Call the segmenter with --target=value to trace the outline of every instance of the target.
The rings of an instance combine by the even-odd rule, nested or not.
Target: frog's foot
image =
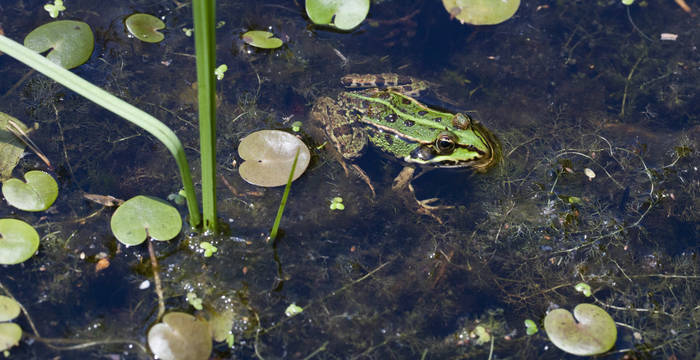
[[[372,194],[372,197],[375,198],[376,196],[375,190],[372,184],[370,179],[363,169],[362,171],[362,169],[357,165],[352,163],[351,167],[356,171],[358,176],[367,184]],[[346,170],[346,175],[347,173],[347,168]]]
[[[409,203],[408,206],[414,208],[417,213],[429,216],[436,220],[439,224],[443,224],[442,219],[434,213],[435,211],[454,208],[453,206],[435,205],[431,204],[439,200],[438,198],[431,198],[422,200],[418,200],[415,194],[415,190],[410,181],[414,178],[415,168],[409,167],[404,167],[394,180],[392,184],[392,190],[399,191],[406,188],[411,194],[410,198],[412,198],[415,203]]]

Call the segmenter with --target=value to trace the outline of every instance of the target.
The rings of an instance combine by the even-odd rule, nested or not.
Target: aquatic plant
[[[242,139],[238,147],[238,154],[244,161],[239,168],[240,176],[246,181],[254,185],[266,187],[275,187],[287,184],[289,172],[293,163],[295,164],[293,181],[300,177],[305,171],[309,164],[311,156],[309,150],[303,142],[295,136],[286,132],[277,130],[261,130],[251,134]]]
[[[161,42],[164,38],[164,34],[158,31],[165,28],[164,22],[151,14],[136,13],[126,17],[125,24],[130,34],[142,41],[150,43],[156,43]]]
[[[24,211],[43,211],[49,208],[54,202],[58,195],[58,185],[51,175],[43,171],[37,170],[33,170],[28,172],[24,175],[25,181],[15,178],[9,179],[3,182],[2,191],[3,195],[10,205]]]
[[[28,259],[34,255],[38,248],[39,244],[39,235],[33,227],[22,220],[14,219],[0,219],[0,254],[0,264],[7,265],[11,265],[20,263]]]
[[[556,309],[549,312],[544,320],[544,325],[547,335],[554,345],[563,350],[574,355],[589,356],[605,353],[613,347],[617,339],[617,331],[615,322],[605,310],[593,304],[582,303],[575,307],[573,317],[567,309]]]
[[[274,37],[273,33],[266,31],[255,30],[251,30],[241,35],[242,40],[246,43],[252,46],[263,49],[273,49],[281,47],[283,43],[281,39]]]
[[[306,12],[310,19],[317,25],[328,25],[341,30],[351,30],[360,24],[366,17],[368,13],[370,4],[370,0],[306,0],[305,6]]]
[[[182,222],[179,212],[172,206],[166,202],[157,198],[139,195],[128,200],[118,207],[111,217],[110,226],[115,237],[122,243],[129,246],[140,244],[148,238],[161,241],[167,241],[177,236],[181,230]]]
[[[83,64],[90,58],[94,48],[94,36],[92,30],[89,25],[81,21],[65,20],[61,20],[52,22],[39,26],[27,35],[24,40],[24,46],[39,53],[49,51],[46,57],[50,60],[66,69],[74,68]]]
[[[456,18],[462,23],[467,23],[475,25],[494,25],[506,21],[514,15],[518,9],[520,4],[520,0],[504,0],[500,1],[486,0],[443,0],[443,5],[452,17]]]

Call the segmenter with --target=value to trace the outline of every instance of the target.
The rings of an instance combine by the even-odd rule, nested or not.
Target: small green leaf
[[[10,265],[20,263],[30,258],[37,251],[39,244],[39,236],[35,229],[24,221],[13,219],[0,219],[0,264]]]
[[[538,328],[536,324],[533,320],[529,319],[526,319],[524,322],[526,329],[526,334],[529,336],[533,335],[538,332]]]
[[[633,4],[634,2],[634,0],[622,0],[621,3],[628,6]]]
[[[302,124],[302,122],[300,121],[296,121],[291,124],[292,126],[292,130],[295,132],[299,132],[301,128]]]
[[[39,26],[27,35],[24,40],[24,45],[31,50],[41,53],[51,50],[46,57],[53,62],[67,69],[74,68],[86,62],[90,57],[94,48],[94,35],[89,25],[83,22],[68,20],[61,20],[52,22]]]
[[[370,0],[307,0],[305,6],[307,15],[316,25],[328,25],[333,26],[341,30],[351,30],[360,24],[366,17],[368,13],[370,4]]]
[[[333,210],[344,210],[344,206],[342,197],[335,197],[331,200],[330,209]]]
[[[58,185],[51,175],[45,172],[38,170],[31,170],[24,175],[26,182],[15,178],[9,179],[3,183],[2,192],[9,204],[21,210],[28,211],[43,211],[49,208],[53,204],[57,197],[58,193]]]
[[[14,346],[18,345],[22,335],[22,330],[17,324],[11,323],[0,323],[0,351],[4,352]]]
[[[185,36],[190,37],[191,37],[192,34],[194,30],[193,28],[183,28],[182,31],[184,32]]]
[[[158,43],[164,39],[164,35],[158,31],[165,28],[163,21],[156,17],[149,14],[135,13],[126,18],[125,22],[127,29],[131,35],[142,41],[150,43]]]
[[[245,32],[242,36],[243,41],[252,46],[264,49],[270,49],[279,48],[284,43],[279,38],[275,38],[271,32],[265,31],[255,30]]]
[[[299,306],[294,303],[292,303],[287,307],[285,311],[285,315],[289,317],[294,316],[302,312],[303,312],[303,308]]]
[[[154,197],[138,195],[124,202],[113,214],[110,223],[112,231],[117,240],[126,245],[137,245],[145,241],[147,236],[155,240],[166,241],[171,239],[178,235],[182,226],[182,220],[178,211],[172,206],[166,202]]]
[[[0,322],[9,321],[15,319],[19,315],[21,310],[18,302],[11,298],[6,296],[0,295]]]
[[[197,297],[196,293],[192,292],[188,292],[186,296],[186,298],[187,302],[191,305],[197,310],[202,310],[203,308],[202,303],[202,299]]]
[[[210,243],[204,241],[199,243],[200,248],[204,249],[204,256],[206,257],[210,257],[219,249]]]
[[[226,64],[222,64],[215,69],[215,72],[214,72],[217,79],[217,80],[221,80],[224,78],[224,74],[228,69],[227,65]]]
[[[578,292],[582,293],[584,296],[589,297],[591,296],[591,289],[589,285],[585,283],[582,282],[575,285],[575,290]]]
[[[229,348],[232,348],[234,345],[234,341],[235,339],[233,334],[231,333],[226,336],[226,342]]]
[[[62,0],[55,0],[53,4],[48,4],[44,5],[44,9],[49,13],[50,17],[54,18],[58,18],[59,12],[67,10],[66,9]]]

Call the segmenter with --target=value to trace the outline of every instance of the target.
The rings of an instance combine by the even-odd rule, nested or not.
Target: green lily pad
[[[46,57],[55,63],[67,69],[74,68],[86,62],[90,57],[94,48],[94,35],[89,25],[83,22],[68,20],[61,20],[52,22],[39,26],[27,35],[24,40],[24,45],[32,50],[41,53],[51,50]]]
[[[583,303],[574,307],[574,316],[566,309],[556,309],[549,312],[544,319],[544,328],[549,338],[555,346],[568,353],[581,356],[590,356],[605,353],[613,347],[617,338],[617,331],[615,323],[611,316],[604,309],[592,304]]]
[[[163,316],[162,322],[155,325],[148,331],[148,345],[157,358],[164,360],[207,360],[212,350],[212,337],[209,325],[205,320],[200,320],[189,314],[178,312],[171,312]]]
[[[243,41],[252,46],[265,49],[270,49],[279,48],[283,43],[281,39],[275,38],[273,33],[266,31],[255,30],[251,30],[243,34],[242,37]]]
[[[20,327],[16,324],[12,323],[0,323],[0,351],[4,351],[9,349],[14,346],[18,345],[22,335],[22,331]]]
[[[164,35],[158,31],[165,28],[163,21],[153,15],[140,13],[135,13],[126,18],[125,23],[129,33],[141,41],[152,43],[158,43],[164,39]]]
[[[15,118],[7,114],[0,112],[0,180],[4,180],[10,178],[13,170],[16,166],[24,152],[25,144],[20,140],[11,132],[7,129],[12,125],[8,123],[13,122],[25,132],[29,129],[24,124]]]
[[[51,175],[43,171],[37,170],[33,170],[26,173],[24,177],[27,182],[14,178],[9,179],[3,182],[2,192],[7,202],[11,205],[21,210],[28,211],[43,211],[49,208],[53,204],[57,197],[58,193],[58,185]]]
[[[328,25],[333,26],[341,30],[350,30],[359,25],[366,17],[368,13],[370,4],[370,0],[307,0],[305,4],[306,12],[310,19],[317,25]]]
[[[166,241],[171,239],[178,235],[182,226],[182,220],[178,210],[166,202],[157,198],[148,196],[138,195],[126,201],[116,210],[112,216],[110,224],[113,233],[117,240],[126,245],[137,245],[145,241],[147,236],[155,240]]]
[[[244,180],[254,185],[266,187],[272,187],[286,185],[298,148],[299,155],[293,178],[294,181],[303,174],[310,161],[310,152],[303,142],[294,135],[278,130],[262,130],[252,133],[241,140],[238,149],[239,156],[244,160],[239,169],[239,173]]]
[[[37,251],[39,244],[39,236],[35,229],[24,221],[13,219],[0,219],[0,264],[9,265],[20,263],[30,258]]]
[[[20,311],[20,307],[18,302],[13,299],[9,297],[0,295],[0,322],[3,322],[11,320],[15,318],[19,315]]]
[[[491,25],[498,24],[507,20],[513,16],[519,8],[520,0],[442,0],[445,8],[449,13],[451,17],[457,18],[462,23],[467,23],[475,25]]]

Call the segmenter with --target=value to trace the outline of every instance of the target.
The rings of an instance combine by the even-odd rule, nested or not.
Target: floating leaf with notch
[[[328,25],[333,26],[341,30],[351,30],[360,24],[366,17],[368,13],[370,4],[370,0],[307,0],[305,4],[306,12],[309,17],[315,24],[322,25]]]
[[[116,210],[112,216],[110,224],[113,233],[117,240],[126,245],[137,245],[146,240],[147,236],[155,240],[166,241],[171,239],[178,235],[182,226],[182,220],[178,210],[166,202],[157,198],[148,196],[138,195],[126,201]]]
[[[26,173],[24,177],[25,181],[14,178],[9,179],[3,182],[2,191],[4,197],[9,204],[21,210],[28,211],[43,211],[49,208],[53,204],[57,197],[58,193],[58,185],[51,175],[43,171],[37,170],[33,170]]]
[[[591,356],[604,353],[613,347],[617,338],[617,331],[615,323],[611,316],[603,309],[593,304],[582,303],[575,307],[573,316],[567,309],[556,309],[549,312],[544,319],[544,328],[549,338],[555,346],[568,353],[581,356]]]
[[[70,20],[62,20],[52,22],[39,26],[27,35],[24,40],[24,46],[39,53],[49,51],[46,57],[55,63],[67,69],[74,68],[86,62],[90,57],[94,48],[94,35],[89,25],[83,22]]]
[[[164,34],[158,31],[165,28],[165,25],[161,19],[149,14],[139,13],[135,13],[126,18],[125,24],[130,34],[142,41],[150,43],[158,43],[164,39]]]
[[[279,48],[283,43],[281,39],[274,37],[273,33],[266,31],[255,30],[251,30],[243,34],[242,37],[243,41],[252,46],[264,49],[270,49]]]
[[[7,114],[0,112],[0,180],[4,180],[10,178],[13,170],[16,166],[24,152],[25,144],[19,139],[9,130],[13,126],[9,123],[14,123],[25,132],[28,130],[26,126],[17,119]]]
[[[443,5],[452,18],[456,18],[462,23],[467,23],[475,25],[494,25],[505,21],[512,17],[518,9],[520,4],[520,0],[443,0]]]
[[[310,161],[310,152],[304,143],[294,135],[278,130],[262,130],[251,134],[242,139],[238,149],[239,156],[244,160],[239,169],[239,173],[244,180],[254,185],[270,187],[286,185],[297,150],[300,149],[293,180],[295,180],[304,173]]]
[[[37,251],[39,244],[39,236],[35,229],[30,225],[23,221],[15,219],[0,219],[0,264],[7,265],[11,265],[20,263],[30,258]]]
[[[189,314],[180,312],[171,312],[164,315],[162,322],[155,325],[148,331],[148,344],[151,350],[159,359],[166,360],[207,360],[212,350],[212,337],[210,328],[208,324],[205,320],[200,320]]]

